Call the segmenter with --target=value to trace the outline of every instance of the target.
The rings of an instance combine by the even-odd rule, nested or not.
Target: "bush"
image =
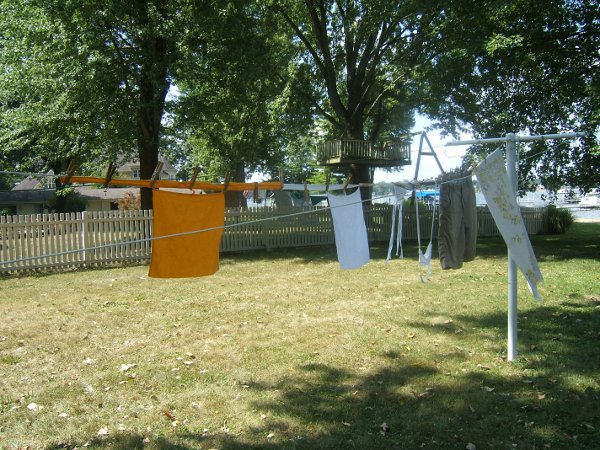
[[[548,205],[548,234],[564,234],[570,229],[574,222],[574,217],[570,210],[562,208],[558,208],[554,205]]]
[[[85,201],[79,193],[75,191],[74,186],[64,186],[54,192],[54,196],[48,202],[47,206],[50,211],[59,213],[80,212],[85,210]]]

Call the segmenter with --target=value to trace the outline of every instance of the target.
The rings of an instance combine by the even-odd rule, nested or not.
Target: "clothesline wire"
[[[49,258],[84,252],[117,246],[118,245],[126,245],[137,244],[159,240],[196,234],[223,229],[227,229],[237,227],[298,216],[319,213],[335,208],[359,204],[378,199],[387,198],[388,194],[376,197],[333,207],[329,206],[318,209],[287,214],[231,224],[225,224],[221,226],[207,228],[171,234],[162,236],[158,236],[114,243],[99,245],[83,249],[71,250],[10,260],[4,261],[0,261],[0,265],[7,265],[35,260],[45,258]]]
[[[45,173],[28,172],[8,171],[0,171],[0,175],[18,175],[29,176],[34,177],[32,176],[41,177],[54,177],[57,175]]]
[[[463,180],[468,178],[472,178],[475,173],[471,172],[466,175],[458,178],[454,178],[450,180],[443,181],[430,184],[422,184],[417,181],[419,180],[413,180],[412,182],[403,185],[401,182],[399,185],[401,187],[407,188],[410,190],[422,190],[423,187],[427,187],[429,185],[433,187],[438,187],[441,185],[455,182]]]

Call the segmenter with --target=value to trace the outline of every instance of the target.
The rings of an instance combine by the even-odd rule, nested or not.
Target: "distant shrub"
[[[47,202],[48,209],[53,212],[63,213],[76,212],[80,212],[85,210],[85,201],[81,195],[71,186],[66,186],[56,190],[53,197]]]
[[[127,191],[122,198],[117,201],[117,206],[119,210],[137,210],[141,209],[141,198],[130,191]]]
[[[574,217],[570,210],[563,208],[558,208],[554,205],[548,205],[548,234],[564,234],[570,229],[574,222]]]

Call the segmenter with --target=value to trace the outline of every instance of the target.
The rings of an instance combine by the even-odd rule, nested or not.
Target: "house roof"
[[[54,198],[55,189],[33,189],[27,190],[21,189],[16,190],[0,192],[0,205],[9,206],[20,204],[42,204],[48,202]],[[76,187],[75,191],[80,194],[84,200],[105,200],[116,201],[124,197],[128,191],[135,195],[139,194],[139,189],[135,188],[109,188],[108,190],[85,187]]]
[[[135,188],[110,188],[106,190],[101,188],[97,189],[86,187],[76,187],[75,190],[77,192],[85,199],[91,199],[108,200],[115,201],[124,198],[125,194],[129,192],[135,195],[139,194],[139,189]]]
[[[42,189],[44,188],[44,184],[39,178],[35,178],[31,176],[27,176],[26,178],[22,180],[14,186],[12,190],[15,191],[23,190]],[[49,171],[46,175],[53,175],[53,171]]]
[[[4,191],[0,192],[0,205],[33,204],[44,203],[52,199],[55,191],[52,189],[32,189],[28,190],[20,189],[21,190]]]
[[[131,172],[133,167],[139,168],[140,164],[139,161],[127,161],[117,168],[117,172],[122,173]],[[161,156],[159,155],[158,161],[163,163],[163,172],[167,172],[171,171],[176,172],[177,170],[173,165]]]

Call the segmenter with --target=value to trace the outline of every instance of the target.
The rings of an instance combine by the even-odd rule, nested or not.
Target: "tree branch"
[[[318,7],[314,5],[314,0],[305,0],[311,20],[313,30],[320,50],[323,57],[323,63],[325,67],[325,77],[328,96],[337,115],[343,122],[347,128],[349,124],[348,110],[344,105],[340,97],[337,84],[337,76],[331,53],[329,46],[329,40],[327,35],[326,18],[327,11],[323,0],[319,0],[318,8],[320,13],[320,16],[316,9]]]
[[[325,66],[322,61],[317,52],[310,42],[306,36],[298,26],[291,18],[283,9],[279,7],[278,10],[284,19],[293,30],[296,36],[300,39],[307,49],[313,58],[317,66],[324,76],[326,76],[326,71]]]

